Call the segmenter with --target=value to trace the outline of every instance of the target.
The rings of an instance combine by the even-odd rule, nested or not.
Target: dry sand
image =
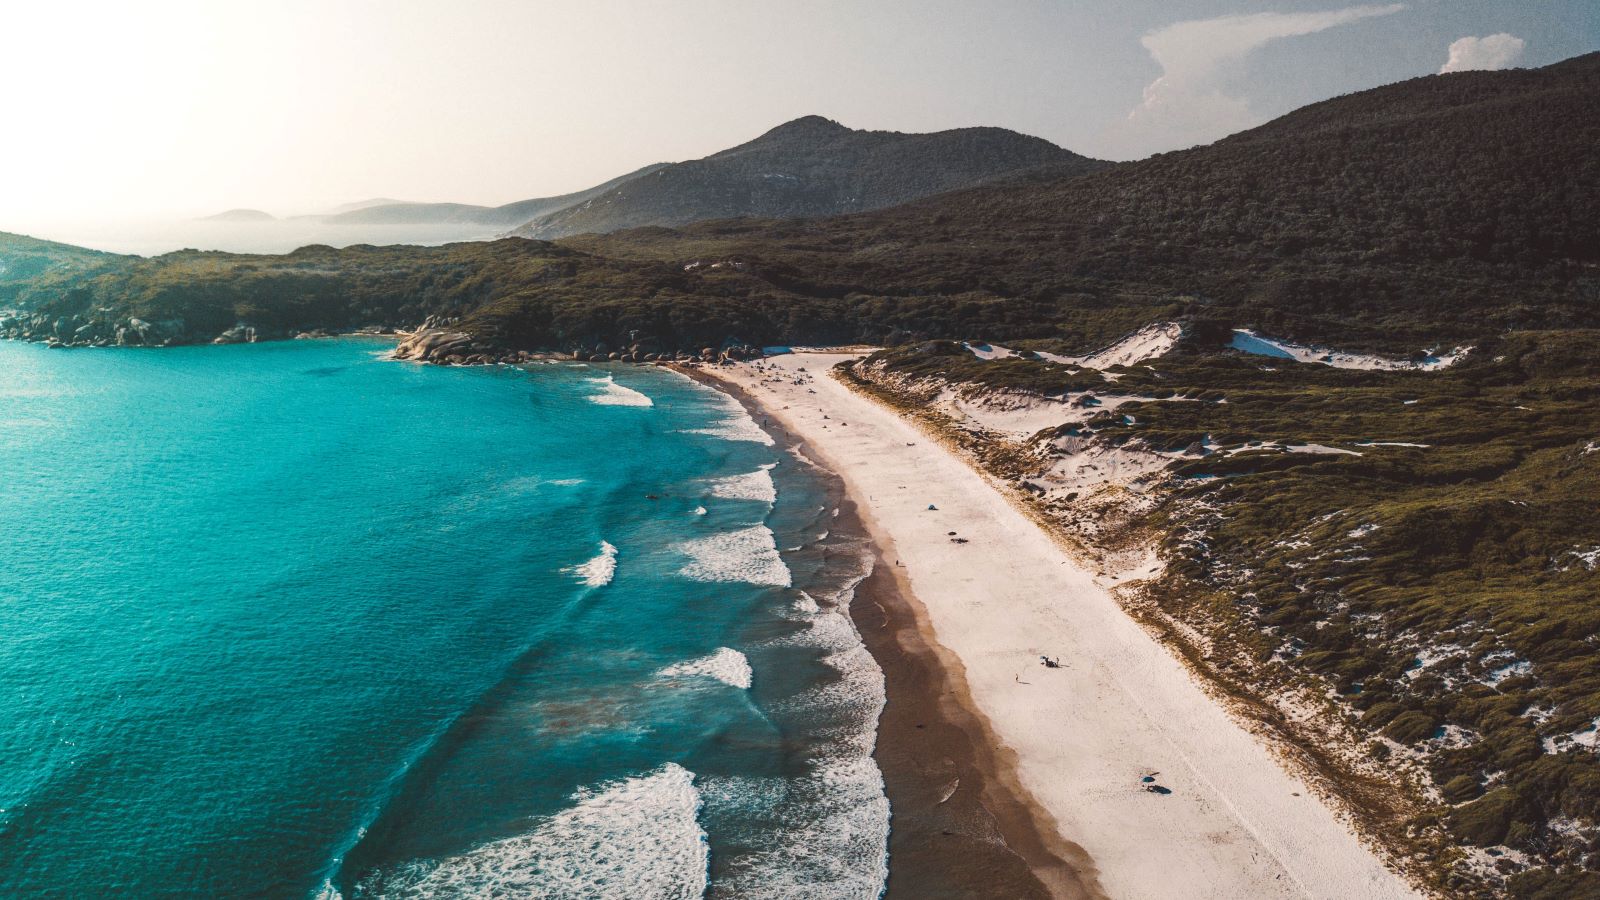
[[[1117,898],[1382,898],[1418,896],[1361,843],[1343,821],[1199,686],[1177,659],[1122,611],[1104,583],[1078,564],[977,472],[912,423],[829,377],[830,367],[848,356],[817,352],[777,358],[705,371],[743,389],[816,458],[841,476],[873,539],[911,594],[930,642],[949,657],[997,758],[1006,764],[1054,845],[1080,847],[1093,862],[1069,858],[1089,892]],[[1046,669],[1039,656],[1059,657],[1065,668]],[[790,383],[802,367],[814,377],[804,385]],[[1145,791],[1147,775],[1171,794]]]

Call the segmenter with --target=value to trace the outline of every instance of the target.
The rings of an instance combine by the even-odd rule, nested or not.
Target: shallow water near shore
[[[453,897],[499,892],[551,897],[877,897],[885,881],[888,808],[872,750],[883,679],[841,606],[865,568],[859,545],[832,533],[832,504],[822,481],[775,447],[732,400],[663,370],[573,365],[447,369],[388,362],[380,341],[353,339],[152,351],[60,351],[0,342],[0,697],[0,895]]]

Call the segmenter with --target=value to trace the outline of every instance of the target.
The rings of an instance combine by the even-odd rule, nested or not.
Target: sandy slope
[[[898,560],[940,643],[960,658],[978,710],[989,718],[996,737],[1016,753],[1019,780],[1058,825],[1063,837],[1082,846],[1094,858],[1101,887],[1113,898],[1246,898],[1269,897],[1382,898],[1415,896],[1308,789],[1202,691],[1174,657],[1122,612],[1108,592],[966,464],[892,411],[849,390],[825,373],[842,355],[817,353],[768,359],[765,374],[746,364],[711,373],[739,384],[786,427],[807,440],[806,450],[840,473],[889,560]],[[1143,791],[1141,777],[1153,773],[1171,795]],[[817,377],[805,385],[788,383],[801,366]],[[1041,654],[1060,658],[1066,669],[1045,669],[1038,661]],[[970,542],[952,543],[950,530]],[[789,374],[773,382],[772,368]]]

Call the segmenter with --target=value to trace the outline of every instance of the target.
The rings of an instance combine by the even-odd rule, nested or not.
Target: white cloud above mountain
[[[1260,123],[1247,97],[1232,94],[1226,82],[1238,63],[1263,46],[1283,38],[1308,35],[1369,18],[1391,15],[1407,8],[1402,4],[1356,6],[1320,12],[1243,14],[1177,22],[1145,34],[1140,41],[1163,72],[1143,90],[1143,100],[1109,136],[1134,155],[1208,142]]]
[[[1508,33],[1498,33],[1481,37],[1467,36],[1454,41],[1449,47],[1447,60],[1439,73],[1445,73],[1475,70],[1496,70],[1508,68],[1520,59],[1527,43],[1523,39]]]

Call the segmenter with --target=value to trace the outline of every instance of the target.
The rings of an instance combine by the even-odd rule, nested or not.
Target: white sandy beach
[[[1084,848],[1095,862],[1100,886],[1112,898],[1391,898],[1419,896],[1362,844],[1340,818],[1204,691],[1170,652],[1124,613],[1110,593],[970,466],[899,415],[833,380],[827,370],[846,355],[818,352],[767,359],[761,365],[790,374],[803,367],[816,377],[809,385],[773,384],[748,364],[710,369],[710,374],[739,385],[804,442],[804,451],[840,474],[887,558],[897,563],[939,643],[961,660],[974,703],[1002,744],[1016,754],[1018,778],[1033,800],[1054,817],[1064,838]],[[1141,777],[1151,774],[1173,793],[1161,795],[1142,790]],[[1059,657],[1065,669],[1044,669],[1039,656]],[[951,530],[969,543],[952,543]]]

